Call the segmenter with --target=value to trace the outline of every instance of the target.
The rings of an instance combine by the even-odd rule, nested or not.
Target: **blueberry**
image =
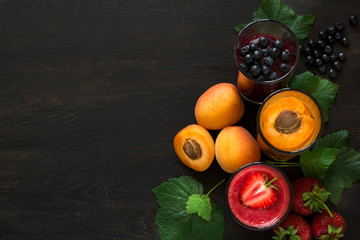
[[[331,35],[335,34],[336,30],[334,26],[328,26],[327,28],[327,32],[330,36]]]
[[[280,40],[278,39],[274,41],[273,44],[274,47],[280,49],[282,49],[284,45],[283,46],[283,42]]]
[[[343,52],[339,52],[338,56],[338,60],[343,61],[345,60],[345,53]]]
[[[267,48],[263,48],[265,49],[261,49],[261,53],[263,57],[267,57],[269,54],[269,49]]]
[[[323,74],[324,73],[328,70],[327,69],[326,65],[320,65],[318,68],[319,72]]]
[[[326,41],[329,43],[333,43],[335,40],[333,36],[332,35],[328,35],[326,38]]]
[[[341,40],[342,45],[346,46],[349,45],[349,41],[347,37],[343,37]]]
[[[247,64],[251,64],[253,62],[253,58],[251,54],[249,53],[245,55],[244,58],[244,62]]]
[[[320,51],[315,49],[313,52],[313,56],[316,58],[319,58],[321,54]]]
[[[336,30],[340,32],[343,31],[345,27],[344,23],[340,22],[336,22],[335,25]]]
[[[315,48],[316,44],[315,40],[311,39],[308,39],[307,42],[308,47],[313,48]]]
[[[244,63],[241,63],[240,66],[240,70],[241,68],[242,72],[247,72],[249,69],[248,65]]]
[[[329,62],[330,60],[330,56],[329,55],[324,53],[321,57],[321,59],[325,62]]]
[[[335,53],[331,53],[330,56],[330,61],[334,62],[335,61],[337,60],[337,55]]]
[[[259,60],[260,59],[262,54],[261,53],[259,50],[255,50],[253,53],[253,59],[255,60]]]
[[[328,54],[331,54],[332,50],[332,47],[330,45],[326,45],[324,48],[324,52]]]
[[[261,70],[264,75],[268,75],[270,71],[270,67],[266,65],[262,65],[264,66],[261,66]]]
[[[351,25],[356,25],[358,22],[358,17],[356,15],[352,15],[349,17],[349,21]]]
[[[262,75],[261,75],[255,79],[258,81],[265,81],[265,77]]]
[[[252,76],[257,77],[261,74],[261,70],[260,66],[259,66],[255,64],[250,67],[250,71],[252,75]]]
[[[274,59],[271,57],[269,56],[264,58],[264,63],[270,66],[272,66],[274,63]]]
[[[246,54],[250,52],[250,50],[249,46],[243,46],[245,47],[241,48],[240,54],[242,55],[240,56],[245,56]]]
[[[299,45],[299,50],[300,54],[303,54],[304,52],[304,47],[301,45]]]
[[[330,68],[329,71],[328,75],[330,79],[331,78],[335,78],[337,75],[336,70],[332,68]]]
[[[335,40],[339,40],[343,37],[342,36],[340,32],[336,32],[334,36]]]
[[[308,47],[305,47],[304,50],[305,55],[311,55],[312,54],[312,50]]]
[[[341,69],[341,65],[340,61],[336,61],[333,63],[333,67],[338,71],[342,70]]]
[[[257,50],[258,48],[258,47],[255,43],[251,43],[250,45],[250,49],[253,51]]]
[[[323,63],[322,59],[318,58],[316,58],[315,61],[315,66],[319,67],[319,66],[323,65]]]
[[[321,40],[318,40],[316,43],[318,48],[321,49],[325,47],[325,41]]]
[[[266,48],[267,47],[269,43],[269,39],[266,37],[260,37],[259,40],[259,44],[262,48]]]
[[[291,54],[288,50],[284,50],[286,51],[281,52],[281,60],[285,62],[288,62],[290,59]]]
[[[309,55],[305,57],[305,63],[308,67],[309,66],[313,65],[314,61],[314,57],[310,55]]]
[[[285,73],[289,72],[290,70],[290,65],[287,63],[281,63],[280,66],[280,70]]]
[[[327,32],[323,30],[319,31],[318,35],[321,40],[326,40],[327,34]]]
[[[273,58],[275,58],[279,56],[280,54],[280,49],[275,47],[273,48],[271,48],[269,54],[270,52],[270,56]]]
[[[274,80],[278,78],[278,74],[277,73],[272,71],[273,72],[270,72],[269,76],[269,80]]]

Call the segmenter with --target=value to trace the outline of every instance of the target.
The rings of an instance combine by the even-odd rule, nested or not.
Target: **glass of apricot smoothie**
[[[251,22],[239,33],[234,46],[234,52],[235,64],[238,69],[238,78],[237,83],[238,89],[242,96],[249,101],[256,104],[261,104],[264,99],[271,93],[281,88],[286,87],[288,81],[291,77],[299,58],[299,49],[297,39],[293,32],[285,25],[277,21],[266,19]]]
[[[294,158],[304,151],[310,148],[320,137],[324,124],[323,115],[319,104],[313,96],[301,90],[296,89],[284,88],[273,93],[266,98],[258,110],[257,119],[257,141],[263,153],[277,161],[285,161]]]
[[[268,164],[259,162],[255,162],[246,165],[242,167],[233,174],[228,183],[226,194],[230,211],[235,221],[244,227],[253,230],[266,230],[274,227],[283,221],[291,210],[292,196],[292,190],[291,185],[287,177],[280,169]]]

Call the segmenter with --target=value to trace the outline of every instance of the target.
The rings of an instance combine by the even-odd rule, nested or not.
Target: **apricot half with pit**
[[[315,128],[315,122],[309,109],[301,100],[295,97],[284,97],[269,105],[262,113],[262,132],[266,140],[273,146],[281,150],[290,151],[299,150],[306,146],[309,138],[311,138]]]
[[[206,91],[201,95],[197,101],[195,108],[195,115],[197,123],[207,129],[212,130],[220,130],[225,127],[233,125],[239,121],[243,115],[244,111],[244,106],[243,101],[237,89],[233,84],[227,83],[220,83],[213,86]]]
[[[229,126],[221,130],[216,139],[215,144],[215,153],[216,159],[221,168],[225,171],[229,173],[234,173],[238,169],[243,166],[249,163],[256,162],[260,161],[261,153],[259,146],[257,142],[254,138],[245,128],[238,126]]]
[[[209,168],[209,167],[213,161],[215,155],[214,150],[214,141],[211,135],[206,129],[199,125],[195,124],[192,124],[179,131],[175,137],[173,142],[175,151],[181,162],[185,165],[195,170],[200,172],[204,171]]]

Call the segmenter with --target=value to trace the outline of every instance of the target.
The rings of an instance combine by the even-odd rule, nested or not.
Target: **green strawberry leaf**
[[[360,179],[360,153],[349,147],[342,147],[338,150],[338,154],[336,160],[332,163],[327,171],[326,176],[322,181],[322,183],[326,190],[330,192],[329,199],[330,202],[336,205],[340,204],[341,195],[345,188],[352,188],[352,183]]]
[[[172,178],[156,187],[152,191],[154,194],[160,207],[156,215],[156,222],[161,240],[182,240],[187,239],[192,240],[196,240],[200,239],[205,240],[217,240],[223,238],[224,230],[225,226],[224,213],[221,207],[215,203],[211,203],[211,218],[208,222],[197,214],[187,214],[187,203],[191,198],[193,202],[198,197],[189,197],[198,194],[196,195],[203,196],[203,185],[195,179],[189,176],[182,176],[179,178]],[[195,208],[193,204],[190,204],[191,208]]]
[[[346,130],[340,130],[342,131],[335,132],[327,135],[320,139],[314,144],[313,148],[315,149],[320,147],[329,148],[336,148],[338,149],[347,146],[347,142],[349,134],[350,133]]]
[[[210,202],[210,198],[206,195],[193,194],[191,195],[190,195],[186,204],[187,215],[188,214],[197,213],[198,215],[207,221],[210,221],[211,217],[211,210],[212,210]]]
[[[300,43],[302,43],[309,34],[312,23],[313,24],[315,17],[312,15],[297,15],[290,6],[286,5],[279,0],[264,0],[260,5],[257,11],[253,12],[253,19],[254,21],[262,19],[270,19],[275,20],[281,22],[290,28],[294,33]],[[235,27],[235,31],[240,32],[242,28],[246,26],[246,24],[242,24]]]
[[[324,117],[324,121],[328,123],[329,119],[330,109],[335,100],[336,96],[339,86],[326,79],[324,79],[311,73],[308,71],[296,76],[291,82],[289,87],[294,88],[300,89],[308,93],[314,97],[318,102],[322,110]]]
[[[318,148],[316,149],[311,150],[313,151],[308,150],[300,155],[300,162],[302,170],[305,176],[310,176],[314,177],[318,179],[322,179],[326,176],[328,168],[329,168],[330,164],[334,162],[336,158],[337,154],[337,149],[335,148]]]

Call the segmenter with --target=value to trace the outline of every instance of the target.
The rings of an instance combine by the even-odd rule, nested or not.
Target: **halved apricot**
[[[173,142],[175,151],[181,162],[185,165],[195,170],[200,172],[204,171],[209,168],[209,167],[213,161],[215,155],[214,150],[214,141],[211,135],[206,129],[199,125],[195,124],[192,124],[179,131],[175,137]]]
[[[301,100],[295,97],[284,97],[275,101],[264,110],[262,114],[262,123],[261,130],[266,140],[272,145],[280,150],[289,151],[299,150],[304,147],[313,133],[315,128],[315,122],[309,109]]]

